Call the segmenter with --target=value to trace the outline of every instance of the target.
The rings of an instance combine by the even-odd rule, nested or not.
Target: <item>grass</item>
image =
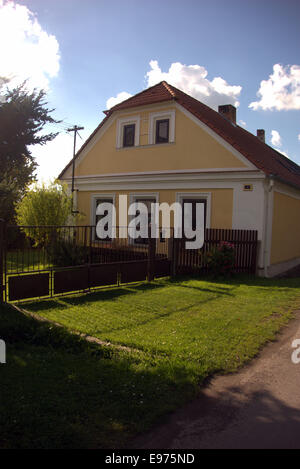
[[[137,354],[115,351],[110,348],[92,345],[63,329],[26,317],[9,307],[0,306],[0,324],[1,338],[5,340],[7,345],[7,364],[1,364],[0,401],[0,449],[18,448],[121,448],[132,435],[148,427],[164,413],[169,411],[194,394],[195,388],[179,376],[175,378],[168,376],[168,371],[162,363],[156,363],[154,359],[144,356],[142,360]]]
[[[161,280],[151,283],[112,289],[92,294],[69,297],[26,304],[26,309],[63,325],[62,328],[33,320],[6,307],[0,314],[0,335],[7,343],[7,365],[1,365],[1,391],[0,412],[1,416],[0,447],[41,448],[81,447],[88,448],[108,448],[124,446],[133,435],[147,429],[163,415],[181,405],[197,393],[199,384],[207,377],[216,372],[228,373],[235,370],[255,356],[265,342],[274,339],[276,332],[292,317],[292,312],[300,303],[300,279],[283,279],[277,280],[238,278],[225,282],[183,278],[175,281]],[[134,347],[134,351],[128,352],[112,347],[101,347],[89,344],[77,336],[69,334],[67,330],[76,330],[113,343]]]
[[[48,260],[45,250],[36,248],[36,249],[13,250],[7,252],[6,264],[7,272],[8,274],[20,271],[22,272],[40,270],[44,270],[50,268],[51,264]]]
[[[60,323],[72,330],[76,330],[116,344],[129,346],[156,357],[161,357],[172,366],[190,369],[191,374],[198,382],[215,371],[232,371],[257,353],[263,343],[274,338],[274,334],[290,317],[289,308],[293,306],[294,300],[300,298],[300,279],[279,280],[251,279],[244,278],[225,282],[204,281],[197,279],[184,279],[176,281],[159,280],[152,283],[113,289],[89,295],[69,297],[29,304],[27,308],[46,318]]]

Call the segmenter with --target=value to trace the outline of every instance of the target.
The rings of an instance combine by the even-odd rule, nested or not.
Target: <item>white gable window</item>
[[[153,144],[172,143],[175,141],[175,110],[171,110],[169,111],[164,111],[152,113],[149,116],[149,144]]]
[[[117,139],[116,144],[117,148],[124,148],[131,147],[139,145],[140,127],[140,116],[133,116],[121,118],[117,120]]]

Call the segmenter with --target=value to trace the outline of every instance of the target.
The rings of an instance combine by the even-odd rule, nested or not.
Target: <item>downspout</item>
[[[268,272],[269,250],[269,239],[271,235],[272,231],[272,227],[270,225],[269,227],[270,208],[270,204],[272,191],[274,186],[274,182],[273,175],[270,175],[269,184],[266,190],[266,203],[265,224],[264,249],[264,277],[268,277]]]

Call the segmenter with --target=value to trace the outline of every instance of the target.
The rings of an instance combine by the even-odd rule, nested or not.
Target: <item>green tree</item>
[[[26,236],[34,240],[36,245],[45,245],[49,240],[49,236],[53,236],[53,230],[46,227],[57,225],[66,225],[71,216],[72,204],[72,197],[67,191],[67,187],[56,181],[47,186],[43,184],[39,186],[35,184],[16,205],[16,219],[19,226]],[[35,228],[26,228],[26,226],[35,226]]]
[[[4,218],[11,223],[14,218],[14,208],[15,202],[23,196],[28,185],[35,180],[35,176],[36,164],[29,148],[32,145],[43,145],[52,140],[56,137],[58,133],[43,133],[44,126],[48,124],[56,124],[60,122],[54,119],[50,115],[54,109],[48,109],[45,99],[46,95],[45,91],[35,89],[30,93],[26,88],[26,82],[11,90],[7,89],[0,94],[0,210],[0,218]],[[1,91],[8,80],[0,79],[2,86]]]

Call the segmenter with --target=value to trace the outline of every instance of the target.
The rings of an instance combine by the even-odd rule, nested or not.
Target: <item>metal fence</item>
[[[95,226],[7,226],[0,222],[0,250],[2,258],[0,262],[2,270],[1,276],[3,297],[6,301],[14,301],[31,298],[49,297],[82,291],[87,291],[96,288],[146,280],[151,280],[157,277],[171,275],[173,252],[172,239],[134,239],[128,235],[128,228],[114,227],[116,238],[100,240],[97,235]]]
[[[185,250],[185,239],[174,239],[172,228],[168,229],[167,237],[160,236],[159,239],[134,239],[128,235],[128,227],[115,227],[115,238],[103,240],[98,239],[95,226],[8,226],[0,220],[0,301],[17,301],[32,298],[44,298],[90,290],[101,287],[112,286],[152,279],[159,277],[180,274],[204,274],[208,272],[207,254],[224,241],[233,243],[235,255],[235,272],[255,274],[257,257],[257,231],[247,230],[206,229],[204,246],[197,250]]]

